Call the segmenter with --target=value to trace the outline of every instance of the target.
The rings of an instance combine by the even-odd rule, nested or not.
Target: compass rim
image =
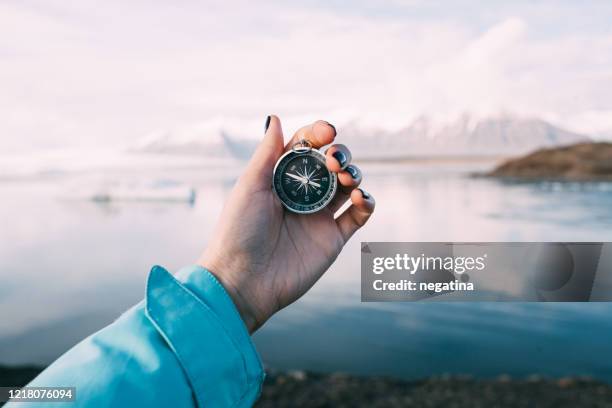
[[[313,149],[302,152],[297,152],[293,149],[284,153],[276,162],[273,172],[273,181],[272,186],[275,193],[282,205],[293,213],[302,214],[310,214],[318,212],[326,208],[333,199],[337,191],[337,174],[326,168],[325,161],[325,156],[319,150]],[[315,203],[316,207],[308,210],[300,210],[293,207],[289,204],[285,202],[281,196],[276,185],[277,171],[279,167],[284,161],[288,161],[287,156],[293,156],[298,157],[303,155],[310,155],[315,157],[322,162],[330,175],[330,186],[329,190],[326,194],[329,198],[324,198]]]

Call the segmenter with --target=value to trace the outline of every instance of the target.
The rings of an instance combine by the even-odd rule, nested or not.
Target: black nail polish
[[[268,115],[265,123],[265,129],[264,133],[266,133],[269,127],[271,119],[271,117],[272,116]]]
[[[339,150],[335,152],[332,155],[339,163],[342,169],[343,168],[344,168],[347,163],[347,158],[345,154],[341,151]]]
[[[361,192],[364,199],[369,199],[370,197],[370,195],[364,190],[360,188],[359,189]]]
[[[348,167],[347,165],[346,171],[350,174],[353,179],[357,179],[359,177],[359,173],[357,169],[354,167],[349,165]]]
[[[334,130],[334,134],[337,135],[337,131],[334,125],[328,122],[326,123]]]

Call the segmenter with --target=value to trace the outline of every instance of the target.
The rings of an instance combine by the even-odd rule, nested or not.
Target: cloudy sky
[[[0,151],[4,153],[68,146],[103,146],[128,145],[155,131],[208,122],[259,134],[267,113],[273,112],[287,118],[290,124],[321,117],[339,123],[358,118],[366,126],[395,128],[406,124],[422,113],[443,120],[463,112],[485,115],[508,113],[539,116],[571,129],[591,133],[612,133],[612,2],[520,1],[513,2],[388,0],[378,1],[227,1],[128,1],[5,0],[0,3]]]

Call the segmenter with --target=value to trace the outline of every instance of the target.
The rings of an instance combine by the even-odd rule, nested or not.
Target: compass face
[[[292,150],[284,154],[277,163],[274,171],[273,182],[274,189],[284,206],[295,213],[312,213],[323,209],[331,200],[336,192],[337,184],[337,177],[335,173],[329,171],[325,164],[325,156],[316,150],[305,151],[296,151]]]

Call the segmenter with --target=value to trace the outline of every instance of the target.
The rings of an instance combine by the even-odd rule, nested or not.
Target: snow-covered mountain
[[[179,127],[174,129],[155,132],[143,138],[139,142],[127,149],[132,152],[165,154],[193,156],[222,159],[232,158],[243,159],[249,158],[258,143],[253,139],[249,139],[242,136],[245,132],[240,129],[227,127],[236,126],[235,122],[224,124],[222,120],[217,120]]]
[[[587,136],[564,130],[540,119],[505,116],[478,118],[466,114],[455,119],[447,121],[437,121],[424,116],[418,118],[405,127],[398,130],[388,130],[362,126],[356,120],[337,127],[339,131],[338,141],[349,145],[356,158],[396,158],[420,156],[467,156],[490,155],[503,156],[523,154],[539,148],[571,144],[588,140]],[[198,126],[176,131],[163,132],[149,136],[131,150],[141,152],[206,156],[219,158],[230,157],[241,159],[248,158],[256,146],[255,140],[231,134],[221,127]]]
[[[166,132],[158,134],[153,134],[142,140],[136,145],[129,149],[132,152],[203,156],[212,156],[220,158],[227,157],[234,157],[240,159],[247,159],[255,149],[257,143],[253,140],[231,136],[224,130],[202,133],[196,132],[189,138],[182,137],[178,139],[172,132]]]
[[[475,118],[466,114],[457,119],[446,122],[434,121],[427,117],[420,117],[404,128],[393,132],[360,129],[356,126],[347,126],[343,132],[343,139],[349,143],[356,157],[367,157],[371,158],[386,157],[438,156],[468,156],[489,155],[502,156],[523,154],[540,148],[571,144],[588,140],[587,136],[564,130],[540,119],[532,118],[520,118],[507,116],[499,117]]]

